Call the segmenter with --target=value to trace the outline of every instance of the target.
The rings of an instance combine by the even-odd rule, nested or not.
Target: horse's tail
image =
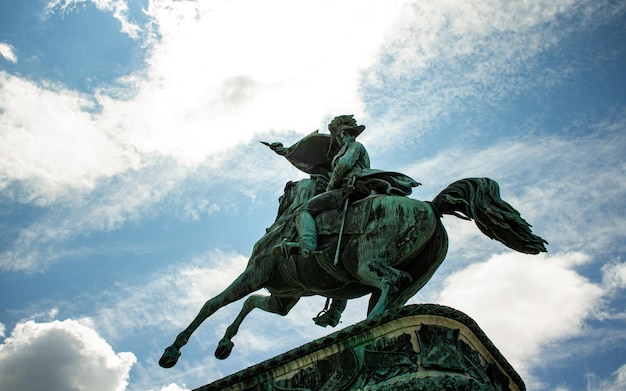
[[[498,240],[508,247],[520,252],[530,254],[536,254],[547,251],[544,244],[548,244],[544,239],[532,233],[530,226],[512,206],[500,198],[499,185],[494,180],[487,178],[466,178],[453,183],[443,190],[431,202],[439,214],[450,214],[466,220],[474,220],[479,229],[490,238]]]

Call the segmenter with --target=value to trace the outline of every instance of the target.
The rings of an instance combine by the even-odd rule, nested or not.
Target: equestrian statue
[[[401,307],[427,283],[444,259],[448,249],[448,237],[440,219],[446,214],[473,221],[485,235],[516,251],[529,254],[545,253],[547,241],[532,233],[529,225],[513,207],[501,199],[498,184],[489,178],[467,178],[452,183],[429,202],[407,197],[419,183],[402,173],[372,169],[366,149],[356,139],[365,128],[350,115],[342,115],[334,118],[328,126],[330,134],[313,132],[290,147],[285,147],[280,143],[262,143],[311,177],[295,182],[288,182],[280,199],[278,215],[263,237],[255,244],[246,269],[222,292],[207,301],[189,326],[178,335],[172,345],[166,348],[159,362],[162,367],[169,368],[175,365],[181,355],[180,348],[186,344],[194,331],[209,317],[222,307],[248,296],[239,314],[226,331],[215,352],[217,359],[226,359],[234,347],[232,340],[245,317],[255,308],[285,316],[302,297],[316,295],[327,297],[326,308],[312,320],[320,326],[336,326],[348,300],[370,294],[367,318],[377,316],[389,309]],[[264,287],[271,295],[250,294]]]

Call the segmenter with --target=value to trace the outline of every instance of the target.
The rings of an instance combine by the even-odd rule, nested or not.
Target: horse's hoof
[[[234,346],[234,344],[230,339],[224,338],[219,342],[217,349],[216,347],[215,356],[215,357],[222,360],[227,358],[230,354],[231,353]]]
[[[180,350],[172,346],[168,346],[170,347],[166,348],[160,360],[159,361],[159,365],[164,368],[170,368],[174,366],[177,362],[181,354]]]

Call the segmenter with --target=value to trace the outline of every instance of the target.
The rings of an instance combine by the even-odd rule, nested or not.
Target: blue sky
[[[19,1],[0,0],[0,377],[7,389],[65,389],[177,391],[194,388],[334,331],[316,326],[310,319],[323,308],[324,298],[305,298],[285,317],[253,311],[237,335],[233,355],[223,362],[212,357],[215,346],[241,306],[238,302],[215,313],[193,336],[177,366],[166,371],[156,364],[163,350],[192,319],[205,301],[219,292],[243,270],[255,242],[273,221],[284,183],[305,176],[257,142],[263,140],[290,143],[327,124],[334,115],[351,114],[368,127],[359,139],[368,149],[373,167],[406,173],[423,184],[410,197],[428,201],[451,182],[466,177],[487,176],[499,181],[503,198],[515,206],[549,244],[547,255],[520,255],[483,236],[473,223],[444,217],[451,244],[446,259],[429,284],[409,301],[450,305],[473,317],[526,381],[529,390],[622,390],[626,388],[626,131],[626,3],[622,1],[561,0],[551,1],[307,1],[41,0]],[[366,299],[349,302],[340,328],[365,319]]]

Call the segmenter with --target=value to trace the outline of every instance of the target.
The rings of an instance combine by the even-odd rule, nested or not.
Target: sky
[[[208,299],[221,291],[244,269],[255,242],[273,222],[285,182],[306,176],[258,141],[279,141],[289,145],[317,128],[323,133],[335,115],[351,114],[368,129],[358,138],[368,150],[372,167],[405,173],[422,183],[410,197],[428,201],[449,184],[465,177],[491,177],[499,183],[503,199],[512,204],[549,244],[545,255],[521,255],[484,236],[473,223],[447,216],[442,220],[451,239],[447,257],[430,282],[408,302],[451,305],[474,319],[523,378],[529,390],[626,390],[626,4],[625,0],[423,1],[26,0],[0,0],[0,376],[4,390],[135,390],[174,391],[193,389],[366,318],[367,298],[350,301],[338,328],[319,328],[310,320],[324,307],[324,297],[305,298],[285,317],[254,310],[242,325],[231,356],[222,362],[212,356],[217,343],[242,306],[240,301],[222,309],[205,321],[188,343],[177,366],[165,370],[156,364],[162,353]]]

